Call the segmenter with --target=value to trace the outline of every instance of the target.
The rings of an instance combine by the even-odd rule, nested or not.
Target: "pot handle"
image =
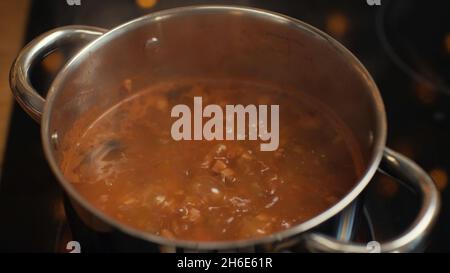
[[[33,65],[42,58],[50,53],[65,43],[77,42],[88,43],[104,34],[106,30],[96,27],[76,25],[66,26],[54,29],[41,35],[33,40],[25,46],[16,59],[13,64],[10,73],[10,86],[16,100],[23,109],[36,121],[40,122],[45,104],[45,100],[33,87],[30,81],[29,72]]]
[[[376,252],[411,252],[426,238],[438,216],[440,205],[440,195],[434,183],[424,170],[411,160],[398,153],[386,148],[384,152],[380,168],[381,171],[411,187],[421,195],[422,203],[421,208],[416,218],[407,231],[402,234],[398,237],[382,243],[370,242],[367,244],[360,244],[349,242],[341,241],[326,235],[315,233],[307,234],[305,240],[306,248],[313,252],[357,252],[361,253]]]

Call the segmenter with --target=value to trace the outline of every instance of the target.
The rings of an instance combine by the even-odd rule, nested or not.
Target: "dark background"
[[[338,39],[356,55],[373,75],[383,97],[387,111],[389,129],[387,145],[412,158],[435,178],[437,185],[442,192],[443,206],[442,212],[426,251],[433,252],[450,252],[450,212],[449,191],[446,187],[450,168],[449,157],[450,123],[449,119],[450,93],[450,1],[441,1],[381,0],[381,6],[369,6],[365,0],[341,1],[284,1],[280,0],[228,1],[183,1],[161,0],[152,8],[142,8],[133,0],[81,0],[81,6],[68,6],[64,0],[34,0],[30,12],[26,37],[26,42],[46,31],[56,27],[71,24],[81,24],[111,28],[139,16],[155,11],[172,7],[206,3],[237,4],[268,9],[295,17],[321,29]],[[32,121],[16,104],[12,114],[4,164],[1,170],[0,191],[0,251],[17,252],[49,252],[60,251],[68,232],[61,200],[61,192],[46,162],[41,146],[39,125]],[[378,175],[366,191],[365,205],[371,215],[376,239],[383,240],[401,232],[412,220],[418,208],[417,197],[400,187],[388,178]],[[40,90],[46,90],[58,68],[48,64],[35,68],[32,76],[35,86]]]

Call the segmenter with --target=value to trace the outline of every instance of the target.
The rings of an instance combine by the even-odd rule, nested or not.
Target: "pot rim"
[[[231,5],[196,5],[163,10],[149,14],[127,22],[110,30],[80,50],[62,69],[52,83],[48,93],[42,117],[41,136],[45,155],[53,172],[67,194],[86,210],[93,214],[99,219],[118,230],[134,237],[166,246],[205,250],[214,250],[244,248],[277,242],[296,236],[315,227],[336,215],[346,207],[358,196],[371,180],[379,165],[385,148],[387,128],[384,105],[378,89],[372,77],[360,61],[346,48],[327,34],[312,26],[297,19],[278,13],[261,9]],[[108,39],[139,26],[179,15],[193,15],[201,13],[217,13],[226,14],[239,13],[249,16],[254,16],[265,20],[286,23],[302,31],[306,31],[323,39],[330,44],[350,62],[356,67],[361,76],[365,78],[370,90],[370,95],[375,107],[376,120],[373,151],[364,173],[352,189],[338,202],[320,214],[304,222],[285,230],[274,233],[267,236],[253,239],[226,241],[215,241],[207,242],[184,240],[170,240],[160,236],[145,232],[123,224],[102,212],[92,205],[83,197],[79,193],[63,175],[52,152],[51,145],[50,118],[52,114],[52,105],[67,73],[79,62],[85,59],[91,50],[102,46]]]

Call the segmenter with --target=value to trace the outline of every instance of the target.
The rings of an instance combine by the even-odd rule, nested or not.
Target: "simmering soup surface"
[[[353,187],[361,173],[362,161],[356,145],[351,135],[342,123],[327,110],[311,99],[279,90],[273,87],[244,81],[194,81],[190,82],[167,82],[150,87],[135,94],[107,111],[88,126],[75,125],[64,139],[61,167],[64,174],[82,196],[101,211],[123,223],[137,229],[172,239],[208,241],[239,240],[263,236],[292,227],[317,215],[336,203]],[[217,104],[223,107],[228,104],[253,104],[280,105],[279,136],[280,142],[277,151],[260,151],[260,141],[174,141],[171,136],[171,126],[176,119],[170,116],[172,107],[178,104],[185,104],[193,108],[193,96],[202,96],[204,104]]]

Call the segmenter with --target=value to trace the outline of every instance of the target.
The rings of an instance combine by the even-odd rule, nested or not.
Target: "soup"
[[[65,176],[80,194],[99,210],[122,223],[143,231],[173,239],[201,241],[218,241],[247,239],[265,236],[284,230],[308,220],[332,206],[351,190],[361,174],[363,163],[358,147],[348,128],[330,111],[318,102],[297,92],[291,92],[268,85],[246,81],[226,81],[189,80],[185,81],[170,81],[154,85],[135,93],[100,115],[86,127],[78,122],[64,138],[61,168]],[[201,96],[204,104],[216,104],[224,107],[229,104],[279,105],[279,145],[275,151],[260,151],[261,141],[242,140],[226,141],[187,140],[175,141],[171,136],[171,126],[175,120],[171,115],[171,110],[175,105],[184,104],[193,107],[193,97]]]

